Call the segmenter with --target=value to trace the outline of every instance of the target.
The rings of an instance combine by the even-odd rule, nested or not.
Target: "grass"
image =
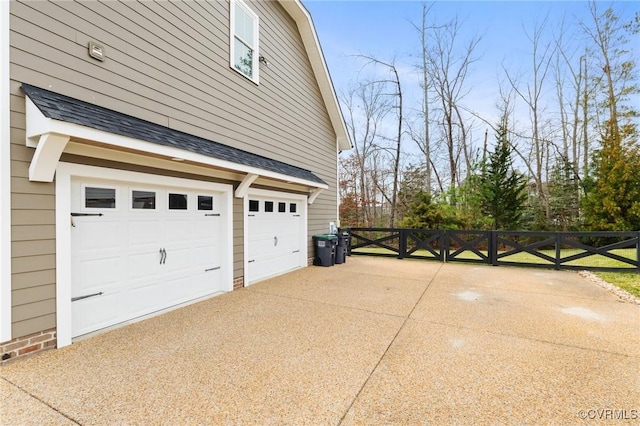
[[[603,272],[599,272],[595,274],[603,280],[611,284],[621,288],[625,290],[636,297],[640,297],[640,273],[625,273]]]
[[[619,287],[627,291],[636,297],[640,297],[640,273],[632,272],[597,272],[596,275],[603,280],[611,284]],[[566,265],[587,267],[591,266],[604,267],[630,267],[630,265],[622,262],[599,255],[593,255],[578,260],[566,263]],[[500,259],[505,262],[516,262],[553,265],[550,262],[528,253],[520,252]],[[396,255],[393,251],[377,247],[365,247],[354,250],[354,252],[372,254],[385,254]],[[637,255],[636,249],[626,249],[612,250],[611,252],[617,255],[631,260],[635,260]],[[480,260],[477,255],[469,251],[465,251],[456,258]],[[561,251],[562,258],[583,252],[582,250],[574,249],[567,249]],[[425,256],[432,257],[432,254],[425,250],[418,250],[414,254]],[[540,252],[555,258],[555,250],[540,250]],[[480,250],[481,253],[487,255],[487,250]]]

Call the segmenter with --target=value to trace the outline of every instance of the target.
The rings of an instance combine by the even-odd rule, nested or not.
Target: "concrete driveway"
[[[640,423],[640,306],[622,300],[575,273],[353,256],[344,264],[330,268],[310,267],[76,343],[70,346],[6,365],[0,369],[0,422],[11,425],[42,424],[207,424],[288,425],[551,424]]]

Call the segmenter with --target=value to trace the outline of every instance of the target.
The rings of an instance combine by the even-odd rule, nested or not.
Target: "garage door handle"
[[[165,249],[163,248],[161,248],[159,252],[161,256],[160,261],[160,263],[161,265],[165,263],[166,261],[167,254]]]
[[[210,269],[205,269],[205,272],[213,271],[214,270],[218,270],[222,268],[219,265],[218,267],[208,268]]]
[[[301,250],[296,250],[291,253],[299,253],[300,251]]]
[[[206,214],[204,215],[208,217],[210,216],[214,216],[219,217],[220,215],[220,213],[215,213],[213,214]]]
[[[70,213],[72,217],[89,216],[103,216],[103,213],[72,213],[74,212]]]
[[[86,295],[76,297],[72,297],[71,300],[72,302],[97,296],[104,294],[103,292],[98,292],[100,293],[97,293]]]
[[[277,246],[278,242],[278,240],[277,236],[274,236],[274,246]]]

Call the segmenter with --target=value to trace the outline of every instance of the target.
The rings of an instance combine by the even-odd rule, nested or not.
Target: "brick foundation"
[[[244,287],[244,277],[237,277],[239,278],[234,278],[233,283],[233,289],[236,290]]]
[[[4,363],[8,361],[16,358],[41,352],[50,349],[55,348],[57,344],[56,330],[55,328],[17,338],[0,344],[0,352],[2,356],[0,363]]]
[[[311,257],[307,259],[307,266],[312,266],[313,264],[314,259],[315,258]]]

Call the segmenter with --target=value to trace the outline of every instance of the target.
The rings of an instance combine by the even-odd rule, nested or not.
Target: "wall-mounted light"
[[[270,64],[270,62],[262,55],[260,55],[259,58],[259,62],[264,64],[265,66],[269,66]]]
[[[88,47],[88,52],[91,57],[95,59],[100,61],[104,61],[105,59],[105,55],[104,48],[96,43],[92,41],[90,41]]]

